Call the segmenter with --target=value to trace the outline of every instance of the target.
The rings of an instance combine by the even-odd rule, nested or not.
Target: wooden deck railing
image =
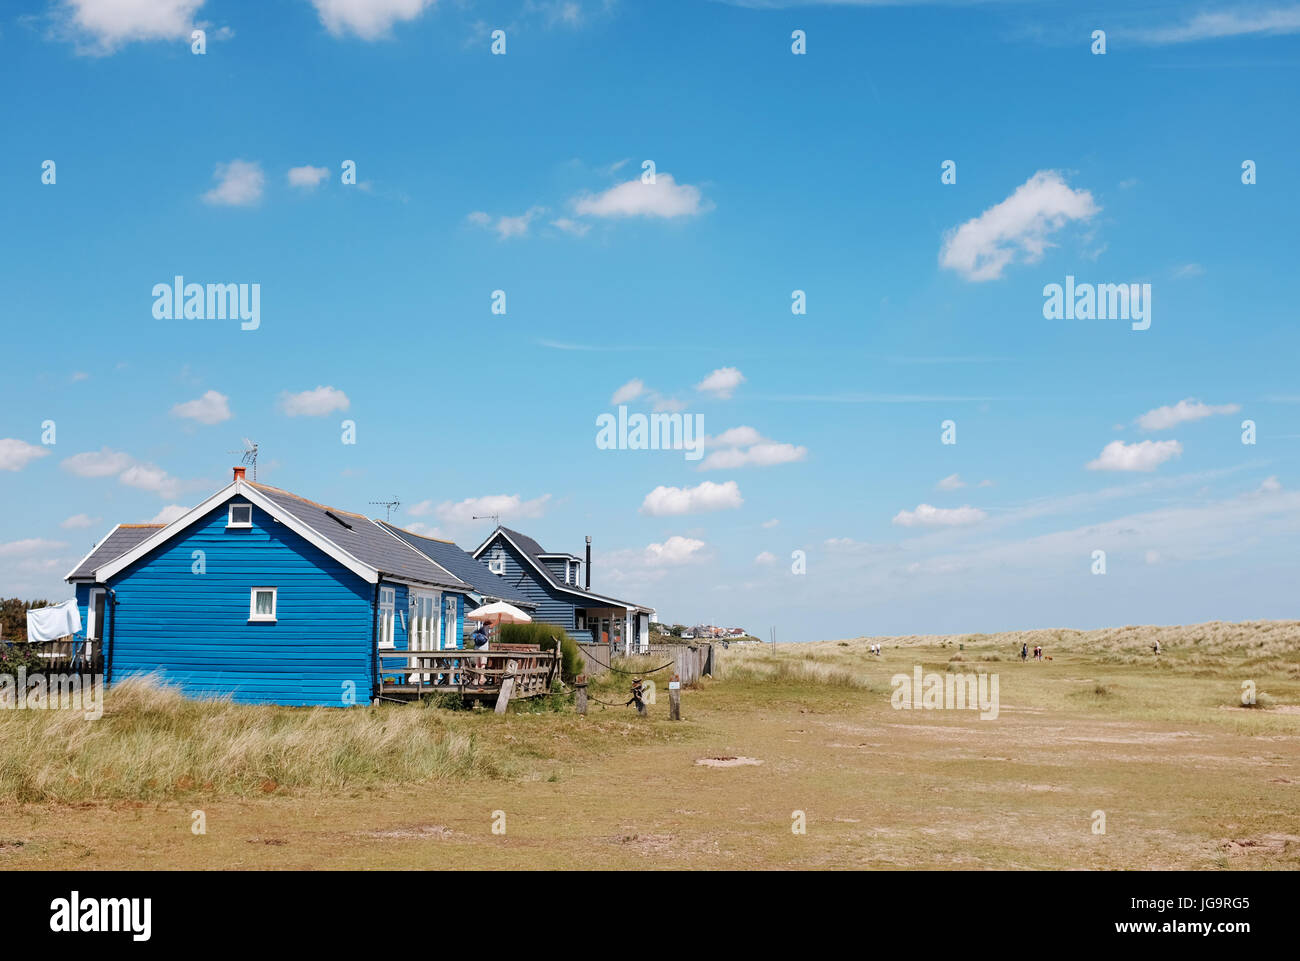
[[[532,697],[549,692],[558,667],[557,655],[530,646],[502,645],[484,653],[469,650],[459,651],[380,651],[380,693],[387,695],[418,695],[445,692],[478,695],[489,695],[498,693],[505,677],[515,678],[511,698]]]

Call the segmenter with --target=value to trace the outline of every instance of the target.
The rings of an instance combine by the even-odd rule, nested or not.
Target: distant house
[[[117,525],[68,575],[84,614],[85,640],[103,645],[106,680],[157,671],[189,695],[229,695],[238,701],[342,706],[367,703],[376,694],[387,651],[460,649],[465,609],[482,592],[385,524],[246,479],[243,468],[235,468],[233,482],[168,525]]]
[[[649,621],[656,611],[651,607],[590,591],[591,566],[589,538],[586,559],[567,553],[545,551],[533,538],[499,525],[472,554],[506,590],[516,592],[535,605],[534,618],[563,628],[581,642],[607,643],[628,653],[649,650]]]
[[[535,613],[537,605],[520,591],[514,590],[501,578],[494,575],[471,554],[452,542],[414,533],[382,520],[380,525],[412,546],[437,564],[461,579],[473,588],[469,596],[475,607],[502,600],[531,615]]]

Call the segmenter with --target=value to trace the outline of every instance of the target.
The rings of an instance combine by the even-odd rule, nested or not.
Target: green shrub
[[[44,668],[43,661],[30,644],[24,643],[0,645],[0,673],[16,677],[20,668],[25,668],[28,675],[42,672]]]
[[[524,624],[504,624],[500,626],[497,639],[502,643],[513,644],[535,644],[545,651],[554,651],[558,637],[561,647],[561,675],[565,681],[572,681],[575,676],[583,672],[585,662],[574,639],[563,628],[543,622],[532,622]]]

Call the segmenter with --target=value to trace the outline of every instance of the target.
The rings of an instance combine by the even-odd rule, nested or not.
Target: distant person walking
[[[1027,643],[1022,643],[1021,658],[1023,662],[1027,661],[1028,657],[1028,648]]]
[[[1160,647],[1160,643],[1158,639],[1156,639],[1153,644],[1153,650],[1155,655],[1159,656],[1161,651]]]

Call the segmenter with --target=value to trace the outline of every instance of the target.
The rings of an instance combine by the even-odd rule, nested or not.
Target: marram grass
[[[190,700],[155,677],[132,677],[115,684],[106,694],[104,717],[91,721],[75,710],[0,710],[0,799],[11,801],[70,801],[107,798],[155,799],[195,790],[252,795],[287,789],[337,791],[384,782],[415,782],[507,776],[501,761],[478,746],[472,735],[452,729],[444,713],[417,705],[351,709],[305,708],[236,704],[226,699]]]

